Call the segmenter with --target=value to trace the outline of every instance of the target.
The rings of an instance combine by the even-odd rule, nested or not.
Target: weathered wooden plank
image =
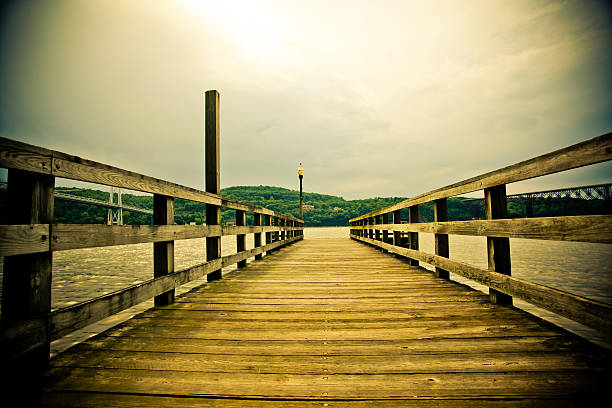
[[[233,235],[251,233],[255,231],[269,231],[278,230],[279,227],[261,227],[245,226],[241,227],[213,225],[127,225],[120,226],[65,224],[54,224],[51,245],[52,251],[108,246],[176,240],[210,237],[218,237],[224,235]],[[25,253],[35,252],[42,245],[26,246],[24,242],[22,249]],[[0,225],[0,235],[4,227]],[[41,230],[49,227],[41,225]],[[29,226],[16,228],[29,229]],[[18,232],[6,232],[12,234],[18,234]],[[43,236],[38,236],[41,241]],[[8,241],[7,246],[12,246]],[[34,240],[34,237],[28,239]]]
[[[154,278],[165,276],[174,272],[174,240],[154,242]],[[154,195],[153,222],[156,225],[174,225],[174,198],[157,194]],[[154,305],[159,306],[166,305],[174,303],[174,288],[168,291],[154,297]]]
[[[379,408],[402,407],[435,408],[454,408],[468,405],[473,408],[558,408],[575,407],[581,404],[597,403],[595,399],[587,398],[556,398],[535,396],[528,398],[521,397],[517,398],[508,397],[497,399],[473,399],[468,402],[464,399],[425,399],[426,397],[410,399],[397,398],[385,400],[377,399],[349,400],[306,400],[239,398],[215,398],[191,396],[174,397],[161,395],[114,394],[82,392],[64,392],[55,391],[45,394],[44,399],[34,401],[34,405],[57,406],[101,407],[118,406],[127,408],[147,406],[163,408],[175,408],[179,406],[187,408],[215,407],[230,408],[320,408],[324,407],[345,408],[361,408],[375,406]]]
[[[51,164],[53,151],[25,143],[19,142],[2,137],[0,137],[0,167],[11,169],[27,171],[42,174],[51,175]]]
[[[419,209],[418,205],[414,205],[409,207],[409,224],[419,224]],[[409,233],[408,238],[409,248],[413,250],[419,250],[419,238],[418,233]],[[409,263],[414,266],[418,266],[419,264],[418,260],[412,259]]]
[[[255,211],[294,220],[299,220],[289,215],[282,214],[269,209],[202,191],[169,182],[79,157],[0,137],[0,167],[10,168],[95,183],[168,196],[217,205],[250,212]]]
[[[434,241],[435,254],[439,256],[449,258],[449,242],[447,234],[440,234],[438,233],[434,235],[435,243]],[[448,207],[446,198],[442,198],[434,201],[434,222],[444,222],[448,221]],[[436,266],[435,271],[435,276],[438,278],[449,279],[449,272]]]
[[[121,226],[62,224],[53,225],[53,232],[51,244],[51,249],[54,251],[105,246],[121,245],[152,242],[159,242],[184,239],[200,238],[212,236],[220,236],[222,232],[222,227],[218,225],[126,225]]]
[[[163,371],[163,375],[153,370],[138,370],[54,367],[45,376],[50,380],[54,380],[53,390],[174,395],[193,395],[215,397],[265,397],[279,399],[319,399],[323,398],[360,399],[365,395],[375,399],[419,398],[419,389],[422,397],[464,397],[469,393],[480,398],[506,398],[510,396],[539,396],[558,397],[579,394],[596,393],[598,387],[604,386],[604,381],[593,373],[575,373],[571,377],[558,372],[508,373],[471,373],[407,374],[400,377],[395,374],[385,374],[361,375],[357,374],[315,375],[301,374],[207,373],[176,371]]]
[[[246,234],[238,234],[236,237],[237,252],[243,252],[246,248]],[[245,212],[241,210],[236,210],[235,213],[236,226],[244,226],[246,223],[246,219]],[[246,259],[238,262],[237,267],[246,267]]]
[[[467,264],[434,255],[381,243],[377,243],[373,240],[354,236],[353,239],[364,241],[370,244],[379,245],[385,245],[388,251],[401,254],[444,269],[488,286],[498,291],[524,300],[532,304],[571,319],[608,334],[612,334],[612,323],[608,317],[612,312],[612,306],[607,304],[548,287],[496,272],[489,271]]]
[[[459,221],[410,224],[392,224],[380,225],[379,228],[396,232],[421,232],[439,234],[448,234],[482,236],[502,237],[532,239],[587,242],[600,243],[612,243],[612,215],[583,215],[579,216],[570,216],[531,218],[480,220]],[[355,225],[354,229],[359,230],[363,228]]]
[[[278,247],[294,241],[289,239],[285,242],[276,242],[270,245],[215,259],[206,263],[162,276],[80,303],[51,313],[50,318],[50,336],[53,341],[73,331],[88,325],[173,289],[192,280],[201,278],[209,273],[253,256],[257,253],[261,253],[267,249]]]
[[[497,272],[506,275],[511,275],[511,262],[509,238],[492,237],[487,236],[487,248],[488,270]],[[506,193],[506,186],[504,184],[498,186],[485,188],[484,192],[485,196],[485,218],[489,220],[496,219],[504,219],[508,218]],[[491,302],[497,304],[512,304],[512,297],[498,291],[489,287],[489,294]]]
[[[296,355],[380,356],[450,354],[507,353],[534,352],[551,352],[556,353],[576,351],[584,351],[584,343],[575,338],[560,336],[528,336],[522,337],[514,336],[483,338],[430,338],[425,341],[418,339],[379,340],[366,342],[351,340],[290,340],[270,342],[263,340],[251,340],[237,339],[230,342],[220,339],[163,338],[141,337],[132,336],[121,328],[116,328],[111,330],[122,331],[122,336],[97,336],[76,346],[72,352],[79,353],[90,350],[108,351],[112,350],[140,352],[176,352],[200,354],[216,354],[222,346],[224,355],[273,355],[277,356]]]
[[[32,253],[45,252],[50,250],[50,232],[48,224],[28,224],[26,225],[0,225],[0,257],[18,255]]]
[[[261,246],[262,244],[262,233],[260,232],[255,231],[254,236],[254,247],[257,248]],[[254,212],[254,228],[259,228],[261,224],[262,218],[261,220],[262,214],[258,212]],[[255,256],[255,260],[259,260],[262,259],[262,254],[256,254]]]
[[[51,406],[74,403],[78,406],[124,404],[128,405],[193,404],[234,404],[248,406],[291,406],[295,399],[320,405],[362,406],[404,406],[411,401],[418,406],[475,406],[484,401],[488,407],[500,400],[504,406],[538,404],[544,401],[578,400],[602,387],[607,377],[608,355],[536,318],[514,308],[489,304],[486,295],[449,281],[436,280],[431,273],[347,240],[308,240],[232,273],[227,279],[213,282],[177,298],[177,303],[147,311],[53,360],[54,367],[46,374],[42,401]],[[54,399],[54,395],[79,396],[65,401]],[[106,392],[108,401],[95,397]]]
[[[58,152],[53,152],[53,160],[52,169],[55,176],[134,190],[170,196],[194,201],[221,205],[221,197],[194,189],[111,166]]]
[[[45,252],[8,256],[4,258],[2,282],[2,312],[0,325],[3,330],[24,324],[32,320],[45,319],[51,307],[52,252],[48,250]],[[9,179],[7,205],[7,210],[15,224],[49,224],[53,217],[53,195],[55,180],[53,176],[9,168]],[[17,366],[27,367],[34,372],[41,370],[46,366],[49,356],[49,338],[47,337],[41,345],[23,344],[26,348],[15,355],[7,355],[8,349],[0,349],[2,359],[7,359]]]
[[[220,149],[219,94],[216,90],[212,90],[205,93],[205,182],[206,192],[214,194],[220,194]],[[212,261],[221,257],[221,237],[206,237],[206,261]],[[220,205],[206,204],[206,225],[220,225],[221,218]],[[210,281],[221,279],[222,275],[221,269],[210,272],[207,276],[207,280]]]
[[[328,349],[326,344],[319,353],[312,355],[239,355],[168,352],[145,352],[84,350],[77,354],[60,355],[50,363],[55,367],[78,367],[116,369],[146,369],[206,373],[218,373],[301,374],[401,374],[444,373],[457,372],[468,373],[501,372],[582,371],[601,370],[606,367],[594,367],[584,354],[563,352],[558,353],[548,352],[484,353],[459,354],[437,353],[415,355],[410,354],[383,356],[379,355],[343,356],[332,354],[325,354]]]
[[[105,318],[172,289],[191,280],[201,278],[207,273],[221,267],[221,259],[216,260],[134,285],[109,294],[98,297],[51,313],[50,318],[50,337],[54,340],[73,331]]]
[[[532,178],[542,176],[610,160],[612,159],[612,133],[608,133],[598,137],[527,160],[444,187],[428,192],[386,208],[372,212],[349,220],[353,221],[431,201],[438,199],[451,197],[503,184],[507,184]]]

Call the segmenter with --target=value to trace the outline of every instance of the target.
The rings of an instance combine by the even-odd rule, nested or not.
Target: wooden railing
[[[422,262],[435,266],[435,277],[448,279],[451,272],[488,286],[491,302],[510,304],[515,297],[601,331],[608,336],[612,335],[612,306],[607,304],[511,276],[509,238],[516,238],[612,243],[612,215],[598,215],[508,219],[506,195],[506,184],[602,162],[612,160],[612,132],[590,140],[460,182],[411,198],[389,207],[354,218],[349,221],[351,238],[380,248],[408,259],[413,266]],[[488,269],[484,269],[458,261],[449,259],[448,234],[487,236]],[[485,220],[448,221],[447,198],[484,189],[485,203]],[[433,233],[435,242],[435,255],[419,251],[418,232]],[[419,205],[433,201],[434,211],[434,222],[418,223]],[[403,208],[408,210],[407,223],[400,223],[400,212]]]
[[[198,190],[40,147],[0,138],[0,167],[8,168],[7,217],[12,225],[0,225],[0,256],[4,256],[0,346],[1,360],[16,361],[29,367],[44,367],[48,361],[50,342],[78,329],[152,298],[158,306],[174,302],[174,288],[205,275],[209,281],[221,278],[221,269],[232,264],[244,267],[248,258],[261,259],[263,255],[303,238],[303,220],[261,207],[219,196],[219,93],[210,90],[206,94],[205,159],[206,192]],[[103,296],[51,312],[51,285],[52,253],[56,251],[138,243],[154,243],[154,270],[152,279]],[[153,225],[123,226],[53,224],[53,195],[55,176],[152,193],[154,202]],[[180,271],[174,271],[174,240],[206,238],[206,262]],[[206,204],[206,225],[174,225],[174,198],[190,200]],[[221,236],[236,235],[237,253],[221,257]],[[236,226],[220,226],[220,207],[234,209],[236,213]],[[246,250],[246,234],[254,234],[254,248]],[[246,212],[254,213],[254,225],[246,226]]]

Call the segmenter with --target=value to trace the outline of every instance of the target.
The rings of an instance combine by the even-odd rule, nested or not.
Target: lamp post
[[[300,192],[299,211],[300,219],[303,220],[303,206],[302,187],[302,183],[304,172],[304,167],[303,169],[301,162],[298,168],[298,173],[300,184]]]

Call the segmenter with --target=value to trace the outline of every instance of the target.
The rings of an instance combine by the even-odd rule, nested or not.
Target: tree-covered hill
[[[390,197],[355,200],[346,200],[341,197],[315,193],[304,193],[303,203],[314,208],[304,210],[304,218],[306,226],[347,226],[350,219],[369,212],[386,207],[406,199],[405,197]],[[299,192],[279,187],[261,186],[237,186],[222,189],[221,194],[225,197],[265,207],[283,213],[299,217]],[[543,216],[595,214],[604,212],[604,203],[600,200],[569,200],[547,199],[534,202],[534,216]],[[105,223],[107,218],[107,209],[95,206],[72,203],[55,200],[55,223]],[[452,197],[448,199],[449,220],[467,220],[475,218],[483,218],[484,214],[482,201],[471,201],[463,197]],[[205,204],[184,200],[178,198],[175,202],[175,224],[186,224],[193,222],[200,224],[205,222]],[[109,197],[108,191],[59,187],[57,191],[107,201]],[[122,194],[123,203],[130,206],[153,209],[152,196]],[[151,217],[144,214],[138,214],[124,211],[124,224],[151,224]],[[523,217],[525,213],[524,203],[519,200],[510,200],[508,204],[509,217]],[[433,207],[431,202],[419,206],[419,222],[433,221]],[[232,209],[222,209],[222,223],[234,221],[235,213]],[[247,223],[252,225],[252,214],[247,214]],[[407,219],[407,210],[402,210],[401,217]]]

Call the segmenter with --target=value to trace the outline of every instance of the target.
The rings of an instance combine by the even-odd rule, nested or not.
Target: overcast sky
[[[270,185],[297,189],[297,166],[304,162],[306,191],[342,195],[348,199],[381,196],[412,196],[612,131],[612,12],[606,1],[314,1],[60,0],[4,2],[0,28],[0,135],[65,152],[197,188],[203,189],[203,93],[214,88],[221,94],[221,185]],[[612,166],[606,164],[508,187],[510,192],[607,182],[612,180]]]

